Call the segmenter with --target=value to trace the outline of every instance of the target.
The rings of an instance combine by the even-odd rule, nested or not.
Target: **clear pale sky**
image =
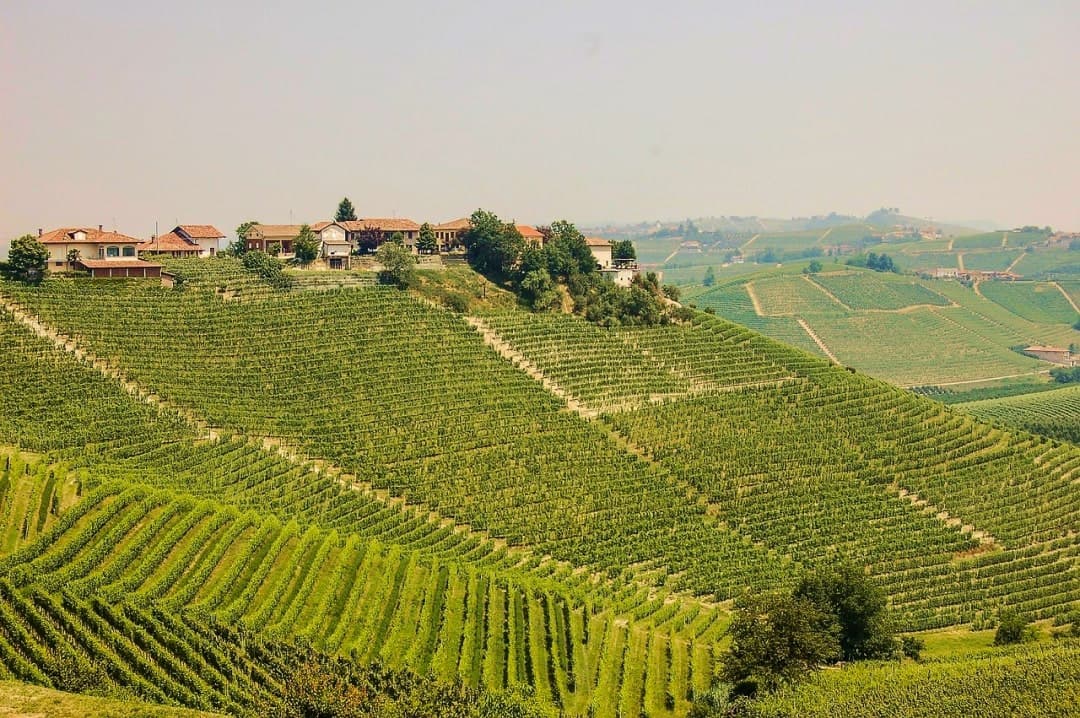
[[[466,215],[479,206],[523,222],[670,219],[725,214],[793,217],[835,211],[862,215],[883,205],[943,220],[991,219],[1003,226],[1030,223],[1080,231],[1080,1],[860,2],[512,2],[302,2],[110,0],[2,0],[0,21],[0,240],[41,227],[100,223],[140,237],[183,223],[215,223],[229,234],[240,221],[297,222],[330,218],[340,197],[349,195],[361,216],[401,216],[438,222]]]

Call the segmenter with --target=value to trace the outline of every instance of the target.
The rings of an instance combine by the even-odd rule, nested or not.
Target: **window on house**
[[[135,257],[136,253],[134,247],[130,246],[124,246],[122,253],[124,257]]]
[[[112,258],[119,257],[119,248],[114,246],[106,247],[106,257]]]

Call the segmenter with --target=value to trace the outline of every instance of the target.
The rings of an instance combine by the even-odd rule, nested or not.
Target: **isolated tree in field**
[[[236,229],[236,240],[228,247],[228,253],[237,257],[242,256],[247,250],[245,235],[251,228],[259,223],[258,221],[251,220],[241,223]]]
[[[9,270],[14,277],[28,283],[37,283],[41,281],[45,273],[49,256],[48,248],[30,233],[14,239],[10,246],[8,256]]]
[[[612,242],[612,260],[636,260],[636,250],[631,240],[620,240]]]
[[[847,661],[867,659],[890,658],[895,654],[897,647],[894,631],[887,610],[885,592],[864,572],[855,566],[844,564],[835,569],[813,572],[803,577],[793,592],[794,597],[809,601],[835,622],[839,639],[839,653],[834,658]]]
[[[416,274],[415,270],[416,260],[412,253],[405,247],[393,242],[387,242],[380,247],[376,253],[376,259],[384,267],[379,273],[380,283],[394,285],[402,289],[406,289],[416,284]]]
[[[420,253],[434,253],[437,249],[438,245],[434,230],[429,222],[424,222],[420,228],[417,243],[417,248]]]
[[[706,287],[711,287],[715,285],[716,279],[715,272],[714,268],[711,266],[706,269],[702,283]]]
[[[805,274],[816,274],[822,272],[823,266],[821,262],[817,260],[814,260],[809,263],[807,267],[803,270]]]
[[[335,222],[352,221],[356,221],[357,219],[356,213],[353,205],[348,197],[344,197],[339,204],[335,216]]]
[[[808,600],[785,594],[754,595],[745,596],[737,602],[728,633],[732,639],[731,648],[722,661],[721,678],[734,686],[733,694],[754,696],[759,690],[772,691],[784,683],[796,680],[833,658],[839,650],[838,629],[828,615]]]
[[[1035,639],[1035,632],[1025,617],[1015,611],[1008,609],[1003,609],[999,615],[999,623],[994,640],[994,645],[1008,645],[1030,641]]]
[[[293,246],[294,256],[297,262],[303,264],[308,264],[318,258],[321,244],[319,237],[318,237],[308,224],[302,225],[299,234],[293,239]]]

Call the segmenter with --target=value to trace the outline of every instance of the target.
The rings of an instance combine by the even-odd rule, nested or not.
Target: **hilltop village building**
[[[114,231],[106,232],[99,224],[97,228],[77,227],[56,229],[46,233],[38,229],[38,240],[49,249],[48,271],[86,271],[93,277],[160,277],[161,265],[138,259],[138,248],[144,241]]]
[[[100,224],[97,228],[77,227],[56,229],[46,233],[38,229],[39,240],[49,248],[48,270],[53,271],[85,271],[94,277],[161,277],[161,265],[141,259],[140,255],[182,258],[210,258],[224,252],[229,244],[223,232],[212,225],[179,224],[168,232],[142,240],[115,232],[105,232]],[[352,221],[323,221],[309,226],[320,241],[320,257],[329,269],[352,269],[354,253],[372,250],[399,235],[404,246],[417,253],[421,225],[408,218],[364,218]],[[248,250],[258,250],[288,259],[294,256],[294,241],[303,228],[303,224],[268,224],[256,223],[246,230],[240,239]],[[628,286],[639,272],[636,262],[612,259],[612,242],[598,237],[590,237],[585,240],[603,276],[621,286]],[[461,247],[462,236],[470,226],[470,219],[462,218],[432,226],[440,252]],[[534,226],[515,223],[515,227],[528,246],[543,247],[546,236]]]
[[[154,237],[138,246],[138,252],[143,253],[165,254],[175,257],[211,257],[227,248],[226,236],[213,225],[179,225],[170,232]]]

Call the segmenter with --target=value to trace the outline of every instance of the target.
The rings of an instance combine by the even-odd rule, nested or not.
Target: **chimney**
[[[38,228],[38,237],[44,236],[43,235],[43,230],[42,228]]]
[[[99,232],[103,231],[103,225],[101,224],[98,225],[98,230]]]

